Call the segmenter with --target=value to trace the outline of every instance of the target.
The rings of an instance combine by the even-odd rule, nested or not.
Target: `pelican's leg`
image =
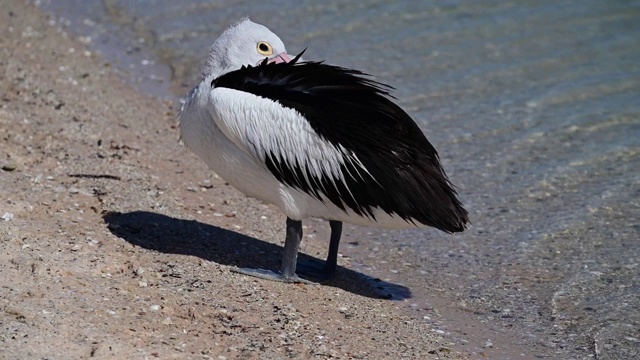
[[[335,274],[337,266],[337,262],[339,245],[341,237],[342,229],[342,222],[338,221],[330,221],[331,232],[330,241],[329,251],[324,270],[325,274],[328,278],[332,278]]]
[[[293,220],[287,217],[286,224],[286,234],[285,243],[283,251],[283,256],[281,264],[281,275],[286,278],[296,278],[296,268],[298,251],[303,232],[302,227],[302,222],[298,220]]]
[[[281,267],[281,271],[278,273],[270,270],[262,269],[240,268],[232,269],[232,271],[269,280],[285,282],[309,282],[296,276],[296,267],[298,251],[302,236],[302,222],[298,220],[293,220],[287,217],[286,224],[286,234]]]
[[[329,250],[326,261],[322,263],[316,260],[310,260],[298,263],[298,273],[304,276],[320,281],[326,281],[332,279],[335,275],[337,264],[338,252],[342,229],[342,221],[330,221],[331,232]]]

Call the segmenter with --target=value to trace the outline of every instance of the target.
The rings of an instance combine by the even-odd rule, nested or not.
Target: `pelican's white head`
[[[210,49],[209,55],[202,72],[202,79],[212,76],[215,78],[228,72],[240,69],[243,65],[250,65],[255,66],[266,58],[269,58],[269,62],[275,62],[277,63],[290,61],[284,44],[279,37],[264,26],[253,22],[248,18],[243,18],[225,30],[222,34],[213,44]]]

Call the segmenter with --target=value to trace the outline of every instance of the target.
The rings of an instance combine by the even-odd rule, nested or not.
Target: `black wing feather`
[[[449,232],[463,231],[468,221],[468,217],[442,167],[437,152],[408,114],[390,100],[390,86],[366,78],[367,74],[356,70],[329,65],[319,62],[298,62],[299,55],[292,62],[279,64],[263,62],[255,67],[248,66],[221,76],[213,81],[212,85],[240,90],[277,101],[286,107],[294,109],[306,117],[317,134],[335,145],[340,145],[355,154],[370,174],[357,169],[355,164],[346,164],[341,168],[347,183],[335,182],[328,176],[316,178],[307,173],[308,183],[301,164],[287,164],[274,154],[266,154],[266,165],[278,180],[295,187],[319,199],[322,195],[343,210],[349,208],[360,215],[373,217],[373,208],[378,207],[390,214],[394,213],[408,221],[416,221]]]

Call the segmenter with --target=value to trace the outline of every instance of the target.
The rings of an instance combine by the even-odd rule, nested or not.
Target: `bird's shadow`
[[[103,218],[109,229],[114,235],[134,245],[147,249],[170,254],[178,254],[194,256],[223,265],[254,268],[279,269],[282,247],[235,232],[196,221],[179,219],[152,212],[140,211],[127,212],[129,213],[110,212],[104,213]],[[411,291],[407,287],[371,277],[350,269],[339,266],[334,279],[322,285],[337,287],[349,292],[368,297],[398,300],[411,298]],[[314,258],[300,252],[299,259],[304,261]],[[229,276],[247,276],[235,274]]]

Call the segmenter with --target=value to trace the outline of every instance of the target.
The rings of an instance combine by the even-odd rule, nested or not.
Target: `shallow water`
[[[305,57],[360,69],[395,87],[398,102],[413,116],[439,151],[446,169],[470,212],[474,227],[455,237],[429,230],[390,232],[374,229],[347,229],[342,251],[360,265],[363,272],[411,287],[413,298],[405,300],[415,316],[423,317],[459,345],[480,357],[482,353],[493,358],[572,358],[633,359],[640,352],[640,1],[478,1],[398,2],[390,4],[384,1],[275,2],[134,0],[105,0],[89,4],[78,0],[55,0],[55,4],[42,1],[45,8],[71,20],[71,27],[80,33],[97,32],[111,39],[93,44],[109,56],[139,56],[119,61],[136,67],[137,85],[168,93],[167,74],[173,75],[174,91],[182,92],[194,85],[210,44],[227,25],[246,15],[276,31],[292,54],[308,47]],[[101,25],[86,26],[85,17]],[[142,64],[151,55],[156,59]]]

